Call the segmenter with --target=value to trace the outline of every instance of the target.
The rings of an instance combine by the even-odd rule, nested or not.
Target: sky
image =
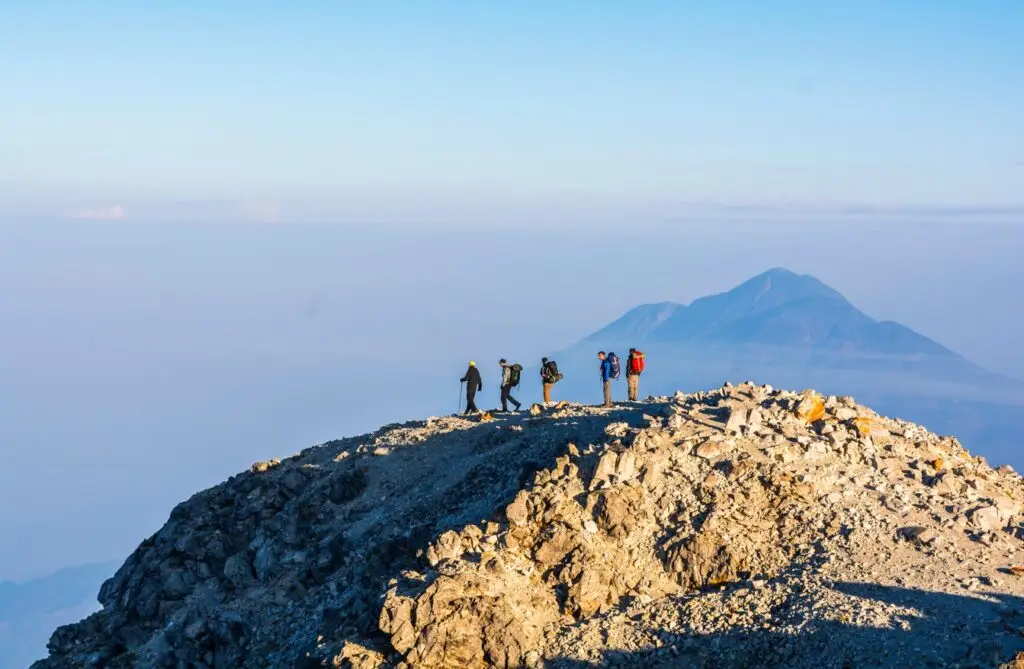
[[[318,442],[452,409],[466,360],[533,359],[569,345],[642,302],[690,300],[729,288],[773,266],[811,273],[839,290],[872,317],[899,321],[996,371],[1024,379],[1020,308],[1024,295],[1024,6],[1017,2],[719,3],[415,3],[264,2],[86,3],[0,0],[0,448],[0,578],[21,580],[81,562],[121,559],[164,522],[174,504],[261,459],[288,455]]]
[[[806,3],[802,2],[486,3],[199,2],[141,3],[8,2],[0,4],[0,212],[90,218],[297,220],[369,215],[422,221],[428,208],[472,210],[478,215],[511,204],[549,207],[553,201],[625,208],[682,202],[1004,207],[1024,204],[1024,5],[1014,0],[981,3],[931,2]]]

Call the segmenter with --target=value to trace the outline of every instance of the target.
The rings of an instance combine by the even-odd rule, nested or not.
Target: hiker
[[[627,360],[627,375],[628,397],[629,401],[634,402],[638,402],[638,387],[639,377],[643,372],[645,368],[645,354],[639,351],[634,348],[630,348]]]
[[[557,365],[554,361],[544,357],[542,361],[540,372],[543,385],[543,400],[545,404],[550,403],[550,391],[552,386],[564,377],[558,370]]]
[[[604,351],[601,351],[596,355],[601,362],[600,367],[600,373],[603,387],[604,407],[612,407],[612,391],[611,387],[612,379],[611,375],[612,371],[611,361]]]
[[[518,386],[519,383],[522,366],[517,363],[510,365],[507,362],[503,357],[499,362],[502,370],[501,391],[501,412],[508,412],[508,402],[511,402],[515,407],[515,411],[519,410],[521,406],[520,402],[510,395],[511,389]]]
[[[476,392],[482,391],[483,387],[481,376],[475,365],[475,361],[470,361],[467,371],[460,381],[467,384],[466,392],[467,404],[464,414],[476,413],[479,411],[474,402]]]

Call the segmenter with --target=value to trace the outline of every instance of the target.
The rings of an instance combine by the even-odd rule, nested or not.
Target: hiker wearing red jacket
[[[627,372],[628,400],[633,402],[638,401],[638,387],[639,377],[645,368],[645,355],[634,348],[630,348],[627,360]]]

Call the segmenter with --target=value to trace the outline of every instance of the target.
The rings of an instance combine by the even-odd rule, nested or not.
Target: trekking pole
[[[460,381],[459,391],[459,395],[456,413],[458,415],[461,411],[462,395],[462,391],[464,382]]]

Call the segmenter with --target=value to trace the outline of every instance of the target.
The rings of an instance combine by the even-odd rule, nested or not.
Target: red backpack
[[[634,351],[629,364],[631,374],[641,374],[645,368],[645,355],[639,351]]]

